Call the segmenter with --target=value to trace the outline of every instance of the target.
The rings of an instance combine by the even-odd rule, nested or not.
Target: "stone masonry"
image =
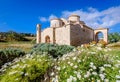
[[[56,18],[52,19],[50,22],[50,27],[46,28],[45,30],[41,31],[41,25],[39,24],[37,24],[37,33],[36,40],[37,38],[36,42],[39,43],[51,43],[55,44],[54,43],[62,45],[67,45],[78,46],[82,44],[91,42],[92,41],[98,41],[98,33],[101,33],[99,32],[103,33],[103,38],[104,36],[103,40],[106,42],[108,42],[108,28],[105,28],[93,29],[88,26],[82,21],[80,21],[80,16],[79,16],[75,14],[74,14],[70,16],[69,16],[67,20],[63,18],[60,19]]]

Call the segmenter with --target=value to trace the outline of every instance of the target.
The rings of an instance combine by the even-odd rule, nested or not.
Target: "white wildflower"
[[[18,79],[19,78],[14,79],[17,81]]]
[[[100,77],[103,81],[105,77],[105,75],[103,74],[99,74]]]
[[[99,80],[97,80],[97,82],[102,82]]]
[[[115,64],[115,67],[119,68],[120,66],[120,64]]]
[[[111,65],[109,64],[104,64],[104,67],[111,67]]]
[[[83,76],[86,78],[90,76],[91,75],[89,70],[88,72],[87,70],[87,74]]]
[[[81,77],[80,72],[77,73],[77,77],[80,81]]]
[[[75,65],[74,68],[77,68],[79,66]]]
[[[60,70],[60,67],[57,67],[57,70]]]
[[[77,62],[80,63],[82,61],[78,59]]]
[[[77,78],[75,77],[73,77],[73,81],[76,82],[77,80]]]
[[[55,78],[52,78],[52,82],[58,82],[58,76],[56,74]]]
[[[116,80],[116,82],[120,82],[120,80]]]
[[[75,74],[77,74],[77,71],[74,71]]]
[[[104,67],[99,67],[101,72],[102,72],[106,69]]]
[[[67,63],[70,64],[70,62]]]
[[[18,72],[19,71],[13,71],[15,72],[10,72],[9,75],[12,75]]]
[[[70,63],[70,66],[73,66],[73,63]]]
[[[93,75],[97,75],[97,72],[92,72]]]
[[[96,69],[96,66],[91,67],[94,69]]]
[[[18,64],[16,65],[14,65],[10,68],[14,68],[12,69],[19,67],[21,65]]]
[[[93,66],[95,64],[92,62],[90,62],[90,65]]]
[[[51,75],[52,77],[54,74],[54,72],[52,72]]]
[[[109,80],[108,79],[104,79],[104,82],[109,82]]]
[[[28,73],[25,73],[25,76],[28,76]]]
[[[25,74],[23,73],[25,72],[20,72],[21,75]]]
[[[98,50],[102,50],[102,48],[101,47],[97,47]]]
[[[78,58],[74,57],[73,56],[73,60],[76,60]]]
[[[116,75],[116,78],[119,79],[120,79],[120,75]]]

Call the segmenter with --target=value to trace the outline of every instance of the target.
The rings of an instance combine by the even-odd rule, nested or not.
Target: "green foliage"
[[[17,57],[19,57],[25,55],[25,52],[19,49],[13,48],[8,48],[4,49],[1,49],[0,52],[0,68],[4,63],[9,62],[16,58]]]
[[[120,41],[120,33],[114,32],[116,33],[110,33],[108,36],[109,42],[112,43]]]
[[[50,55],[54,57],[55,58],[63,55],[64,54],[71,52],[74,48],[73,46],[64,45],[50,44],[46,43],[43,43],[35,45],[31,52],[33,54],[41,54],[45,53]]]
[[[2,70],[6,69],[6,71],[0,75],[0,82],[41,82],[42,80],[43,78],[44,80],[44,75],[51,66],[51,62],[52,62],[51,58],[50,58],[46,55],[34,55],[29,54],[25,55],[25,56],[15,60],[9,67],[10,68],[5,68]]]
[[[29,35],[33,36],[35,35],[29,34],[25,33],[27,34],[23,33],[18,33],[13,31],[9,31],[7,32],[0,32],[0,40],[1,42],[4,41],[2,42],[7,41],[30,41],[24,37],[27,36],[31,36]]]

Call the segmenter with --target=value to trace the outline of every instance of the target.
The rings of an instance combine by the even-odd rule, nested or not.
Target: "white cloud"
[[[47,18],[43,17],[39,17],[39,20],[42,22],[47,22],[48,21]]]
[[[48,17],[39,17],[39,20],[42,22],[47,22],[54,18],[56,18],[58,17],[52,14]]]
[[[120,23],[120,6],[116,7],[112,7],[108,9],[102,11],[98,11],[97,9],[90,7],[90,9],[89,7],[87,11],[83,11],[82,9],[74,11],[64,11],[62,12],[62,16],[60,17],[65,17],[66,18],[72,14],[76,14],[80,15],[81,19],[80,17],[80,20],[84,21],[87,25],[94,28],[101,27],[110,27],[119,23]]]
[[[56,18],[58,17],[52,14],[49,16],[49,20]]]
[[[63,17],[61,18],[66,18],[67,20],[68,16],[70,16],[72,14],[78,14],[80,16],[80,20],[85,22],[86,24],[87,25],[93,28],[102,27],[108,27],[108,28],[113,26],[114,25],[115,25],[120,23],[120,6],[116,6],[118,7],[113,7],[100,11],[94,8],[90,7],[85,11],[81,9],[73,11],[64,11],[61,13],[61,17],[59,18]],[[56,18],[58,17],[52,14],[48,17],[40,17],[40,21],[45,22],[51,21],[49,20],[51,19]]]

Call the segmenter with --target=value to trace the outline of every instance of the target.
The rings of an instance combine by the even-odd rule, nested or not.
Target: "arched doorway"
[[[97,28],[99,29],[95,29],[94,32],[94,40],[97,42],[101,39],[107,43],[108,43],[108,28]]]
[[[103,42],[104,36],[102,32],[97,32],[95,36],[95,41],[98,42],[102,40]]]
[[[50,37],[47,35],[45,38],[45,43],[50,43]]]

